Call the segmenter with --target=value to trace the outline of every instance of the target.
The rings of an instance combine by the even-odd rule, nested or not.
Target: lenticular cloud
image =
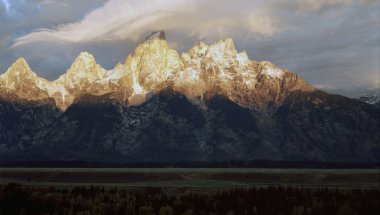
[[[140,34],[146,26],[159,20],[177,13],[188,11],[192,4],[191,1],[186,1],[182,0],[173,2],[168,0],[161,1],[153,0],[131,1],[115,0],[111,0],[101,7],[87,14],[81,21],[64,25],[55,29],[38,29],[35,31],[22,37],[17,38],[13,46],[14,47],[32,42],[43,41],[61,41],[78,43],[79,42],[86,42],[119,39],[132,39]]]

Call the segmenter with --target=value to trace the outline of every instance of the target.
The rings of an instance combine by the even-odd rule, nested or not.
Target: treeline
[[[323,188],[317,189],[286,187],[277,187],[242,189],[218,191],[196,191],[184,188],[179,188],[173,191],[163,190],[159,188],[143,188],[136,190],[128,190],[115,188],[107,189],[103,187],[76,187],[69,189],[24,187],[16,184],[10,184],[6,186],[0,186],[0,214],[4,215],[29,214],[71,214],[86,215],[93,214],[154,215],[234,215],[277,214],[289,215],[316,214],[340,214],[344,215],[357,214],[380,214],[380,189],[366,190],[355,189],[351,190],[344,190]]]
[[[31,161],[27,162],[19,161],[0,161],[0,167],[36,167],[66,168],[166,168],[170,167],[177,168],[307,168],[332,169],[355,168],[380,168],[380,162],[356,163],[330,162],[317,162],[309,161],[311,162],[299,161],[284,161],[262,160],[240,161],[236,161],[231,161],[210,162],[196,161],[170,162],[133,162],[129,163],[105,162],[68,161]]]

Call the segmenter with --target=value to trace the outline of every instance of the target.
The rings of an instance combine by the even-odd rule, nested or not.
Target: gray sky
[[[280,67],[286,68],[299,75],[315,86],[330,92],[335,92],[350,96],[357,96],[380,86],[380,1],[376,0],[255,0],[208,0],[79,0],[0,0],[0,73],[4,72],[20,56],[25,57],[35,72],[42,77],[53,80],[66,71],[76,56],[82,51],[87,51],[93,54],[99,63],[109,70],[118,62],[123,62],[145,36],[155,30],[165,30],[170,46],[180,52],[186,51],[201,40],[210,43],[229,37],[233,38],[238,51],[245,49],[252,60],[268,60]]]

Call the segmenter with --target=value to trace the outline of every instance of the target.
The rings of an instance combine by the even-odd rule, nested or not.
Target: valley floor
[[[320,187],[359,189],[380,189],[380,173],[379,169],[275,169],[253,168],[0,168],[0,184],[16,183],[31,187],[42,186],[68,187],[83,186],[94,186],[117,187],[130,188],[149,187],[178,188],[183,187],[215,189],[245,188],[275,186],[286,186],[315,188]]]
[[[154,215],[196,215],[271,214],[326,214],[380,214],[380,177],[378,169],[275,169],[253,168],[96,168],[0,168],[0,214],[101,214]]]

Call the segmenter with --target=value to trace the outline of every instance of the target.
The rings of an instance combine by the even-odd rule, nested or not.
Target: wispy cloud
[[[40,5],[41,6],[61,6],[65,7],[70,8],[70,5],[67,3],[63,1],[46,0],[45,0],[41,2]]]
[[[352,3],[353,0],[304,0],[299,2],[300,8],[301,10],[308,11],[318,11],[326,9],[328,7],[330,7],[338,5],[342,5]]]
[[[8,11],[10,7],[10,4],[8,0],[2,0],[2,1],[4,5],[6,10]]]
[[[138,39],[140,35],[147,30],[170,29],[185,29],[189,32],[193,32],[194,36],[201,38],[212,36],[229,36],[238,28],[256,38],[270,37],[280,31],[279,22],[277,18],[266,8],[261,8],[252,9],[252,5],[244,9],[245,11],[250,10],[250,14],[241,13],[237,10],[230,10],[230,8],[219,7],[218,3],[223,6],[232,4],[226,0],[216,1],[186,0],[170,1],[172,0],[140,0],[142,1],[132,0],[128,1],[122,0],[110,0],[102,6],[89,13],[81,20],[77,22],[64,24],[54,28],[46,28],[36,29],[32,32],[16,39],[12,47],[18,46],[29,43],[43,41],[51,41],[81,43],[88,42],[109,40]],[[42,5],[57,4],[65,4],[67,3],[50,0],[46,0],[41,3]],[[242,3],[249,5],[250,1],[244,0]]]
[[[265,37],[269,37],[273,36],[276,32],[279,32],[281,28],[279,24],[279,20],[268,11],[264,9],[262,10],[253,10],[249,16],[248,17],[247,22],[247,26],[250,32],[251,32],[256,35],[257,38]]]
[[[88,42],[102,40],[127,39],[126,38],[132,39],[142,32],[141,30],[147,25],[157,21],[165,17],[169,17],[177,13],[183,13],[191,8],[191,1],[180,0],[175,2],[168,0],[161,1],[147,0],[134,1],[114,0],[110,0],[101,7],[87,14],[81,21],[64,25],[54,29],[38,29],[35,31],[22,37],[18,38],[13,46],[14,47],[27,43],[39,41],[64,41],[77,43],[80,42]],[[45,3],[52,3],[52,1],[45,1]]]

